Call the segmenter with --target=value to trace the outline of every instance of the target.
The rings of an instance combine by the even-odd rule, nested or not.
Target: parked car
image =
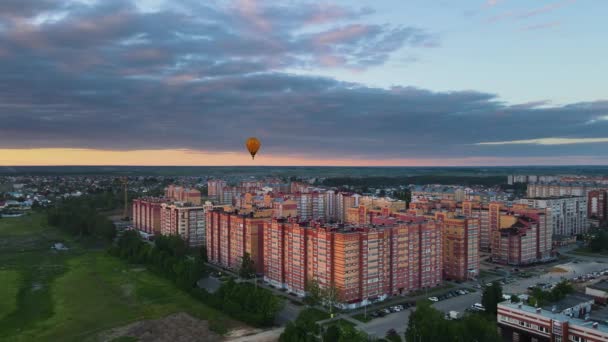
[[[471,308],[472,309],[476,311],[485,311],[485,307],[481,304],[480,303],[476,303],[472,305]]]
[[[433,302],[437,302],[440,300],[436,297],[429,297],[428,299]]]

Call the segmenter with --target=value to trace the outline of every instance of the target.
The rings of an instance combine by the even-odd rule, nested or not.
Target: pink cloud
[[[272,24],[267,19],[260,15],[257,2],[256,0],[240,0],[237,5],[239,14],[246,20],[252,24],[259,30],[263,32],[268,32],[272,30]]]
[[[322,55],[318,57],[318,61],[322,66],[327,67],[339,67],[344,66],[347,62],[347,61],[344,57],[332,55]]]
[[[333,21],[339,19],[345,18],[347,16],[347,12],[342,8],[337,6],[325,4],[319,4],[317,9],[314,13],[305,23],[307,25],[315,25],[322,24]]]
[[[359,38],[369,32],[369,26],[357,24],[345,27],[324,32],[317,35],[315,39],[315,43],[319,45],[327,45],[339,43],[350,40]]]
[[[543,24],[532,25],[524,27],[521,28],[520,31],[531,31],[545,29],[550,28],[557,27],[561,25],[561,22],[557,21],[553,21],[555,22],[541,23]]]

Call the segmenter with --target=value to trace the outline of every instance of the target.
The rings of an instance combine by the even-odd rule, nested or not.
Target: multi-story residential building
[[[591,189],[591,185],[582,183],[538,183],[534,184],[528,184],[527,189],[527,197],[534,198],[560,197],[563,196],[586,196],[587,192]]]
[[[376,300],[381,300],[389,296],[438,285],[441,281],[442,249],[441,229],[433,222],[421,221],[417,219],[410,222],[401,221],[393,217],[374,217],[375,225],[364,225],[322,224],[314,221],[299,225],[296,220],[274,219],[265,226],[264,233],[264,276],[266,281],[302,296],[305,294],[306,283],[314,279],[323,287],[334,286],[338,291],[343,306],[352,308]]]
[[[478,218],[466,218],[462,216],[450,217],[437,213],[438,220],[441,222],[443,233],[443,272],[444,278],[453,280],[464,281],[470,279],[475,279],[479,274],[480,259],[479,254],[480,222]]]
[[[161,234],[161,220],[160,213],[162,204],[170,201],[166,198],[152,197],[143,197],[145,198],[134,199],[132,205],[132,209],[133,227],[141,231],[151,234]]]
[[[506,339],[514,341],[556,342],[560,341],[593,342],[608,341],[608,327],[605,322],[605,312],[600,319],[595,319],[589,303],[581,303],[576,310],[566,310],[571,313],[566,315],[563,311],[529,306],[525,304],[506,301],[498,304],[497,322],[502,335]],[[585,312],[589,319],[583,317],[577,318],[580,312]]]
[[[584,233],[588,231],[587,212],[587,196],[562,196],[564,197],[546,198],[528,198],[520,200],[520,203],[527,204],[532,207],[542,209],[550,209],[551,214],[552,230],[554,235],[572,236]]]
[[[291,199],[275,198],[272,203],[272,211],[273,209],[272,217],[277,218],[281,218],[298,217],[298,206],[296,201]]]
[[[600,190],[593,190],[588,193],[588,198],[587,203],[588,207],[587,211],[590,224],[595,227],[598,227],[607,223],[608,221],[608,191],[604,189]]]
[[[224,189],[227,185],[227,183],[223,180],[215,179],[217,180],[209,180],[207,184],[208,184],[208,196],[211,200],[218,201],[219,201]]]
[[[242,264],[242,258],[247,252],[253,261],[257,272],[263,272],[263,236],[264,224],[269,221],[269,218],[257,218],[252,215],[244,215],[237,212],[227,212],[222,209],[216,209],[206,212],[206,244],[209,261],[219,266],[234,270],[238,270]]]
[[[357,207],[359,206],[359,200],[361,196],[357,194],[340,192],[336,196],[336,215],[335,219],[340,222],[345,222],[348,208]]]
[[[170,185],[165,189],[165,197],[173,201],[175,201],[187,203],[191,203],[197,205],[201,205],[201,193],[199,190],[191,188],[185,188],[180,186]]]
[[[325,207],[326,211],[325,216],[328,221],[332,221],[337,219],[337,199],[336,192],[333,190],[329,190],[325,192],[326,199],[325,200],[326,205]]]
[[[160,231],[162,235],[179,235],[187,242],[190,247],[197,247],[205,245],[206,231],[205,232],[206,222],[205,212],[212,207],[210,201],[204,206],[196,206],[180,202],[176,202],[172,204],[167,203],[161,204],[160,217],[161,226]]]
[[[304,193],[295,193],[294,198],[297,204],[298,217],[299,217],[301,221],[314,220],[324,220],[326,211],[325,206],[325,202],[326,198],[324,194],[316,191],[312,192]]]

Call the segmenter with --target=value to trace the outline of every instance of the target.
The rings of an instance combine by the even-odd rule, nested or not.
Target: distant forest
[[[323,180],[322,185],[333,187],[351,186],[359,188],[372,188],[389,187],[413,184],[419,185],[428,184],[459,185],[472,186],[470,185],[495,186],[504,184],[508,181],[506,176],[469,176],[419,175],[421,176],[399,177],[363,177],[359,178],[349,177],[336,177]]]
[[[339,177],[392,177],[439,176],[465,176],[474,177],[497,176],[506,176],[510,174],[541,174],[545,175],[560,174],[595,175],[608,175],[608,166],[540,166],[496,167],[330,167],[326,166],[310,167],[288,166],[239,166],[235,167],[167,166],[0,166],[0,175],[93,175],[136,176],[198,176],[219,177],[242,176],[267,177],[267,176],[288,178],[293,176],[302,177],[334,178]],[[418,182],[417,178],[412,178],[414,182]]]

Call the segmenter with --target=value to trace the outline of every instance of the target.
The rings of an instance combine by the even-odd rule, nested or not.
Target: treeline
[[[339,177],[327,178],[321,183],[326,186],[333,187],[350,186],[363,188],[370,187],[375,188],[396,186],[413,184],[417,185],[430,184],[457,185],[464,185],[468,186],[473,185],[494,186],[506,183],[507,179],[505,176],[454,176],[432,175],[420,175],[416,176],[392,177]]]
[[[531,295],[528,299],[528,304],[536,306],[543,306],[553,302],[556,302],[564,298],[569,294],[574,293],[574,288],[568,281],[564,280],[557,284],[553,289],[549,291],[545,291],[538,287],[534,287],[531,292]]]
[[[287,323],[285,329],[279,338],[279,342],[365,342],[369,341],[368,335],[358,330],[353,326],[349,324],[341,324],[338,322],[328,327],[324,330],[317,322],[320,318],[317,310],[309,308],[301,311],[299,315],[295,321]]]
[[[110,240],[114,238],[116,234],[116,230],[114,225],[106,216],[102,215],[98,212],[98,201],[104,201],[97,196],[84,196],[84,197],[64,199],[54,207],[47,209],[47,220],[49,225],[56,227],[69,233],[69,234],[81,237],[88,236],[92,236]]]
[[[588,245],[591,251],[595,253],[605,252],[608,251],[608,233],[602,229],[600,229],[595,232],[590,240]],[[602,228],[608,228],[608,225]]]
[[[187,255],[188,248],[183,240],[178,236],[158,236],[153,245],[141,240],[138,233],[134,231],[126,231],[119,239],[117,245],[110,249],[110,254],[120,257],[132,263],[144,264],[152,271],[171,280],[180,288],[208,305],[226,313],[236,319],[255,326],[263,327],[272,325],[276,314],[281,308],[281,301],[269,291],[255,286],[250,283],[238,283],[231,279],[224,283],[217,292],[212,294],[205,290],[197,287],[196,282],[204,275],[206,256],[204,247],[193,259]]]
[[[495,320],[496,316],[478,313],[465,315],[465,317],[459,320],[446,320],[443,313],[432,307],[428,301],[424,301],[417,304],[416,310],[410,315],[408,327],[405,334],[405,341],[431,341],[436,342],[467,341],[490,342],[500,341],[501,339],[497,332]]]

